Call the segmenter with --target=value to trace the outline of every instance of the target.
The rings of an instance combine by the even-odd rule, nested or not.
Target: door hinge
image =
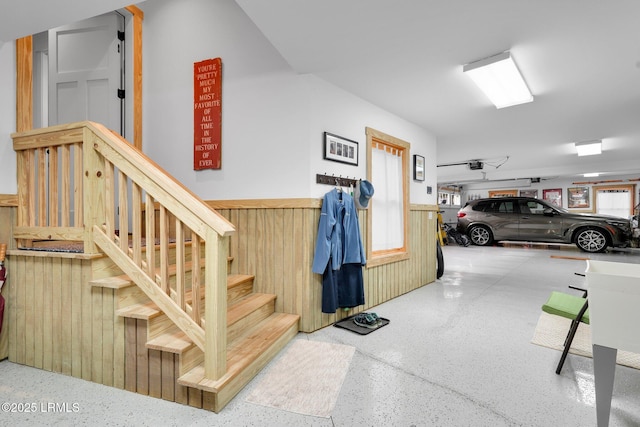
[[[120,41],[124,41],[125,39],[125,32],[123,31],[117,31],[117,37]]]
[[[118,88],[117,93],[118,98],[123,99],[125,98],[125,90],[123,89],[119,89]]]

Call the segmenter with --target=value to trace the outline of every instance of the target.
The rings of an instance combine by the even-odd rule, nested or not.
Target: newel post
[[[226,372],[227,344],[227,278],[228,238],[219,235],[210,227],[206,235],[205,257],[205,377],[214,380],[221,378]]]
[[[98,137],[86,126],[83,130],[83,166],[82,189],[80,193],[83,199],[84,251],[87,254],[96,253],[100,252],[93,239],[93,225],[102,226],[105,222],[104,186],[105,180],[105,165],[104,160],[94,147],[99,141]]]

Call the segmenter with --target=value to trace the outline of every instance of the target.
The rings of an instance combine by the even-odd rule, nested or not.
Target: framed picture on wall
[[[492,190],[488,191],[488,194],[489,198],[500,197],[517,197],[518,193],[518,190],[514,189],[511,189],[507,190]]]
[[[558,207],[562,207],[562,189],[543,189],[542,192],[543,196],[543,200],[544,200]]]
[[[538,196],[538,190],[536,189],[528,189],[526,190],[520,190],[520,196],[523,197],[528,197],[537,198]]]
[[[424,181],[425,177],[425,157],[418,155],[413,155],[413,179],[417,181]]]
[[[590,192],[589,187],[567,187],[568,199],[568,208],[590,208]]]
[[[324,132],[324,159],[345,163],[357,166],[359,157],[358,142],[346,139],[337,135],[328,132]]]

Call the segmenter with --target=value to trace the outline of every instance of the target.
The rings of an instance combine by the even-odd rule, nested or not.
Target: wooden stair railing
[[[227,329],[226,284],[227,274],[228,238],[236,230],[230,223],[123,138],[97,123],[80,122],[12,134],[18,162],[18,198],[17,225],[14,235],[20,247],[28,247],[38,240],[49,240],[82,242],[85,253],[98,254],[102,250],[130,277],[205,354],[205,375],[212,380],[220,379],[226,373]],[[199,312],[200,289],[203,284],[206,293],[204,313]],[[175,244],[175,252],[169,249],[173,243],[189,241],[191,245]],[[184,296],[192,292],[194,303],[190,304]],[[170,281],[170,265],[175,265],[175,274]],[[159,219],[154,213],[159,205]]]

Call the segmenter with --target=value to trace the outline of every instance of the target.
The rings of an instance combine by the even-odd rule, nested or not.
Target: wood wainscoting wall
[[[90,286],[89,280],[123,273],[106,256],[73,253],[59,253],[17,250],[10,250],[7,258],[9,275],[13,281],[6,296],[8,310],[3,328],[9,336],[9,361],[64,374],[115,387],[124,388],[125,374],[124,319],[114,313],[119,297],[117,290]]]
[[[436,230],[438,205],[411,205],[409,239],[410,259],[363,269],[366,305],[349,311],[340,310],[335,314],[325,314],[321,312],[321,276],[311,272],[322,200],[318,199],[274,199],[270,200],[245,200],[207,201],[209,205],[228,219],[236,228],[236,234],[231,237],[229,255],[233,258],[230,273],[255,274],[254,291],[276,294],[276,311],[300,314],[300,331],[312,332],[359,311],[364,311],[430,283],[436,280]],[[367,210],[358,210],[361,235],[366,239]]]
[[[0,194],[0,243],[7,243],[7,249],[13,249],[15,244],[12,237],[13,229],[16,225],[17,195],[5,194]],[[0,335],[0,360],[7,358],[9,350],[8,328],[3,325]],[[5,300],[6,305],[9,293],[10,281],[10,275],[2,289],[1,293]],[[5,322],[8,317],[8,307],[5,307]]]

